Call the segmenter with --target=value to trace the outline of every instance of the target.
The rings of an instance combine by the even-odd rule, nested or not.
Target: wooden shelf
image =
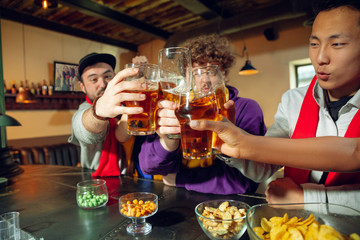
[[[29,104],[21,103],[15,103],[16,94],[11,94],[5,93],[5,106],[6,110],[66,110],[73,109],[77,110],[79,105],[85,101],[85,94],[81,93],[67,94],[54,94],[50,96],[48,95],[36,95],[37,103],[27,103]]]

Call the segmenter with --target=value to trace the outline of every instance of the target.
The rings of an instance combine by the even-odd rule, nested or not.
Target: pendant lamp
[[[252,65],[248,55],[247,49],[245,44],[244,47],[242,55],[243,57],[246,53],[246,61],[244,66],[240,69],[239,74],[240,75],[250,75],[257,74],[259,71]]]

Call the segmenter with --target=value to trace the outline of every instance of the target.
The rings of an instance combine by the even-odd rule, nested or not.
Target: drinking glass
[[[228,111],[224,108],[224,104],[229,100],[229,94],[225,84],[225,79],[218,66],[216,65],[208,65],[210,66],[197,67],[192,69],[193,79],[194,83],[200,88],[206,90],[213,91],[215,94],[217,106],[220,114],[228,119]],[[213,134],[213,142],[212,148],[213,154],[218,154],[222,153],[216,148],[221,146],[223,142],[214,131]]]
[[[138,81],[142,83],[146,83],[146,90],[129,90],[125,92],[145,94],[146,95],[146,99],[142,101],[125,101],[125,106],[130,107],[143,107],[143,112],[139,114],[128,115],[127,129],[127,133],[131,135],[150,135],[155,133],[155,124],[156,126],[155,115],[157,106],[158,94],[158,85],[159,87],[158,79],[159,69],[157,65],[151,64],[139,64],[126,64],[124,68],[138,68],[139,70],[137,74],[133,76],[123,79],[126,81]]]
[[[102,179],[90,179],[92,180],[87,180],[77,183],[76,199],[79,207],[85,209],[93,209],[102,207],[106,205],[108,201],[108,191],[106,185],[106,181]]]
[[[191,76],[191,62],[190,53],[188,48],[174,47],[162,49],[159,52],[158,60],[160,73],[160,90],[159,92],[162,98],[166,100],[172,101],[178,104],[179,102],[179,96],[181,92],[187,89],[188,83],[187,78]],[[167,137],[171,139],[180,139],[180,134],[168,134]]]
[[[20,240],[20,236],[19,217],[19,212],[6,212],[8,213],[1,214],[0,217],[0,239],[13,240]]]
[[[190,120],[208,119],[209,120],[215,120],[218,116],[218,111],[215,93],[212,88],[202,88],[202,85],[191,84],[192,88],[191,90],[180,93],[180,106],[175,110],[175,114],[180,123],[181,133],[181,145],[183,154],[183,158],[190,160],[196,159],[198,160],[210,158],[212,155],[212,150],[213,132],[208,130],[204,131],[193,130],[189,125]]]

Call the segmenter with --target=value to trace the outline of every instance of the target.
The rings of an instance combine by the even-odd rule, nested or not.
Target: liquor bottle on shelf
[[[19,92],[23,92],[24,90],[24,85],[22,80],[20,83],[20,85],[18,91]]]
[[[13,79],[12,83],[11,94],[16,94],[17,93],[16,84],[15,86],[15,82]]]
[[[25,86],[24,87],[25,91],[29,91],[30,90],[28,80],[25,80]]]
[[[30,91],[33,95],[38,94],[36,92],[36,88],[34,83],[32,81]]]
[[[48,87],[45,80],[43,80],[42,89],[42,95],[48,95]]]
[[[4,94],[8,93],[7,92],[7,89],[6,84],[4,79]]]
[[[48,94],[49,96],[53,95],[53,86],[50,84],[48,88]]]
[[[41,95],[42,94],[42,90],[41,85],[39,82],[37,86],[36,93],[37,95]]]

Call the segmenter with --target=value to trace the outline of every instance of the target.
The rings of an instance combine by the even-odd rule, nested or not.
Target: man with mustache
[[[118,142],[125,142],[129,137],[126,132],[127,114],[137,114],[143,111],[141,107],[124,107],[122,101],[138,101],[146,99],[144,94],[124,93],[125,90],[143,89],[142,85],[134,81],[121,81],[125,78],[136,74],[137,69],[129,68],[121,71],[115,75],[114,71],[116,59],[113,55],[100,53],[91,53],[82,58],[79,62],[79,84],[81,89],[86,95],[86,101],[80,105],[72,120],[72,135],[69,139],[69,142],[80,146],[81,150],[81,166],[87,168],[97,170],[93,174],[94,177],[119,176],[126,166],[125,158],[121,162],[122,150]]]
[[[360,0],[321,0],[315,7],[317,15],[314,22],[310,38],[309,53],[316,75],[309,86],[290,90],[284,94],[275,117],[275,122],[264,137],[253,136],[235,127],[228,121],[223,122],[196,121],[190,125],[195,129],[202,130],[207,129],[216,131],[226,143],[221,148],[222,153],[238,158],[232,162],[237,162],[236,167],[241,171],[248,162],[246,159],[265,163],[258,163],[258,170],[266,174],[260,174],[246,175],[252,179],[265,180],[273,171],[280,167],[271,164],[285,165],[285,178],[278,179],[270,183],[266,191],[266,198],[269,203],[290,203],[327,202],[345,205],[360,210],[360,173],[355,171],[360,169],[359,149],[360,121]],[[322,172],[327,171],[340,171],[338,172]]]

